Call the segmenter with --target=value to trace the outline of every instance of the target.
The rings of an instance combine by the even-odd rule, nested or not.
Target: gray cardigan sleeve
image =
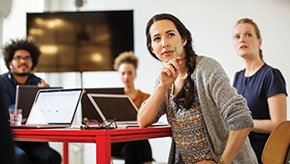
[[[246,100],[240,95],[237,92],[230,84],[229,80],[225,72],[222,67],[218,62],[211,58],[203,57],[197,65],[196,72],[196,78],[198,87],[197,88],[198,92],[203,92],[201,98],[206,100],[206,105],[202,104],[200,105],[216,108],[225,122],[229,130],[235,130],[244,128],[253,127],[253,123],[251,113],[248,108]]]

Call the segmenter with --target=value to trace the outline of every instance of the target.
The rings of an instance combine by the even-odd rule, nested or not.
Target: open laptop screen
[[[41,87],[34,85],[17,85],[16,90],[16,97],[15,101],[16,109],[22,109],[22,118],[23,122],[26,122],[26,118],[27,119],[31,109],[36,95],[38,91],[38,90],[43,89],[62,89],[62,87]]]
[[[131,100],[127,95],[123,95],[103,94],[88,94],[89,97],[92,102],[96,108],[96,109],[104,121],[107,120],[113,120],[115,117],[117,120],[117,122],[137,121],[137,109],[134,104]]]
[[[100,116],[96,110],[94,106],[89,99],[87,95],[88,94],[124,94],[124,88],[85,88],[84,91],[81,102],[82,106],[82,118],[85,120],[94,122],[96,119],[98,122],[102,122],[103,121]]]
[[[82,94],[82,89],[62,89],[60,90],[40,90],[37,95],[34,101],[34,103],[28,118],[26,125],[43,125],[47,124],[52,125],[71,124],[73,120],[76,110]]]

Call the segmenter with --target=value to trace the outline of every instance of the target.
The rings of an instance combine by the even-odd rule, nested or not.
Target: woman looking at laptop
[[[122,53],[115,59],[114,64],[114,69],[118,71],[120,73],[121,79],[124,85],[124,93],[130,97],[138,109],[139,109],[141,105],[146,99],[150,97],[150,95],[142,92],[142,91],[135,89],[134,82],[134,81],[136,77],[136,70],[138,66],[138,58],[134,55],[133,51],[127,51],[129,52],[124,52]]]
[[[128,52],[123,52],[115,59],[114,64],[114,69],[120,73],[121,79],[124,85],[124,93],[130,97],[138,109],[139,109],[141,105],[150,95],[142,92],[142,91],[135,89],[134,82],[136,75],[136,70],[138,66],[138,59],[131,50]],[[111,144],[111,155],[121,157],[125,159],[125,164],[134,164],[151,163],[152,159],[152,154],[151,147],[147,139],[140,141],[136,141],[116,143]]]

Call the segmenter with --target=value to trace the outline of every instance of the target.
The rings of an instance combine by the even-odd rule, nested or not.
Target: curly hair
[[[7,68],[10,70],[9,66],[9,62],[11,62],[14,56],[15,51],[20,50],[25,50],[29,52],[31,56],[33,65],[32,66],[31,70],[33,70],[36,65],[38,64],[38,60],[40,55],[40,50],[38,46],[33,42],[26,39],[18,39],[14,40],[11,40],[11,43],[8,44],[3,47],[3,54],[5,63]]]
[[[114,69],[117,70],[119,69],[120,65],[124,63],[128,64],[132,64],[136,70],[138,66],[138,58],[134,55],[133,51],[126,51],[121,53],[120,53],[118,57],[114,60]]]
[[[184,82],[183,89],[179,92],[177,94],[173,99],[176,103],[182,105],[182,104],[188,109],[191,107],[194,101],[194,96],[191,94],[196,92],[194,92],[195,87],[194,86],[194,82],[191,77],[194,71],[196,64],[196,56],[197,56],[192,46],[192,39],[190,31],[186,28],[184,24],[176,17],[170,14],[164,13],[163,14],[159,14],[155,15],[149,20],[147,24],[146,29],[147,47],[150,53],[155,59],[159,60],[156,55],[152,52],[150,31],[149,33],[149,31],[151,26],[156,22],[162,20],[168,20],[172,22],[173,22],[176,27],[182,38],[187,40],[187,42],[185,46],[184,47],[186,54],[185,58],[187,70],[187,74],[188,74]]]

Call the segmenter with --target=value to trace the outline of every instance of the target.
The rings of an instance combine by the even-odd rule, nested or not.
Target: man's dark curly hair
[[[29,52],[31,56],[33,65],[31,70],[35,69],[34,68],[38,63],[38,59],[40,55],[40,50],[38,46],[32,41],[30,41],[26,39],[18,39],[10,41],[12,42],[4,46],[3,51],[4,60],[7,68],[10,70],[9,66],[9,62],[11,62],[14,56],[15,51],[20,50],[25,50]]]

